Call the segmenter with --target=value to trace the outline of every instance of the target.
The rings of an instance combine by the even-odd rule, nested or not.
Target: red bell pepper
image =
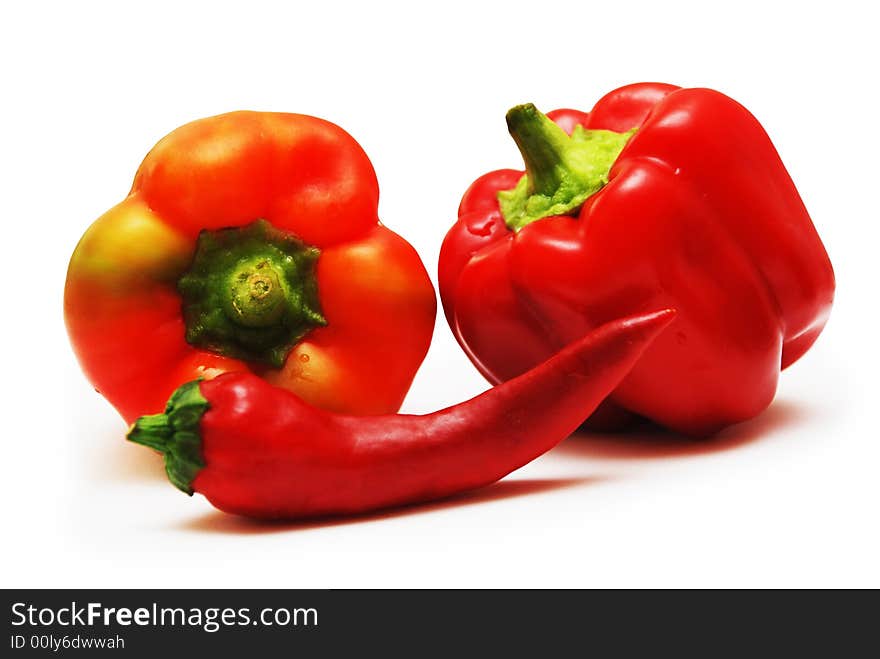
[[[705,435],[758,414],[773,400],[780,370],[792,364],[813,344],[827,320],[835,288],[832,266],[796,189],[764,129],[745,108],[717,91],[648,83],[621,87],[602,98],[589,113],[562,109],[545,116],[529,104],[510,110],[507,125],[523,156],[527,171],[499,170],[480,177],[463,195],[458,219],[443,243],[439,266],[440,291],[448,323],[472,361],[492,383],[517,376],[591,328],[616,317],[668,305],[679,311],[672,327],[650,347],[636,367],[595,414],[593,422],[617,424],[636,414],[683,433]]]
[[[185,381],[232,371],[251,371],[323,408],[366,415],[397,411],[428,348],[435,320],[436,300],[428,275],[413,247],[377,219],[378,187],[372,164],[357,142],[340,127],[315,117],[280,113],[235,112],[191,122],[163,138],[143,160],[128,197],[95,221],[82,238],[71,259],[65,291],[65,318],[74,349],[90,381],[130,421],[142,414],[161,410],[169,394]]]
[[[127,439],[163,452],[168,479],[185,493],[201,492],[216,507],[227,512],[262,518],[298,518],[322,515],[360,513],[388,506],[428,501],[492,483],[544,453],[569,435],[634,365],[648,344],[667,326],[675,313],[668,309],[636,317],[617,320],[590,333],[530,371],[461,404],[425,416],[395,415],[360,417],[335,414],[311,406],[289,391],[273,386],[249,373],[229,373],[208,381],[186,383],[173,394],[164,413],[142,417],[133,426]]]

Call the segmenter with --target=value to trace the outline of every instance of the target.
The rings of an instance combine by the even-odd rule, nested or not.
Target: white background
[[[211,587],[514,586],[879,586],[880,434],[877,430],[878,139],[877,38],[867,3],[736,3],[724,10],[703,2],[533,2],[465,4],[305,3],[4,3],[0,16],[2,84],[0,163],[3,266],[2,586]],[[838,296],[828,328],[812,351],[783,375],[777,399],[763,416],[699,445],[666,438],[577,437],[493,487],[462,499],[351,520],[266,526],[222,515],[199,496],[188,499],[165,482],[157,456],[123,441],[124,423],[83,378],[70,349],[62,322],[62,290],[69,253],[91,221],[125,195],[137,165],[157,139],[188,120],[235,109],[292,111],[317,115],[346,127],[370,154],[380,179],[382,220],[413,243],[435,279],[437,252],[465,187],[480,173],[520,162],[502,119],[507,108],[521,102],[588,109],[606,90],[643,79],[717,88],[747,105],[769,131],[804,199],[837,270]],[[432,347],[403,409],[421,412],[448,405],[487,387],[454,343],[441,315]]]

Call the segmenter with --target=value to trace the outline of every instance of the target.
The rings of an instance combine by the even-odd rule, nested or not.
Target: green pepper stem
[[[256,258],[238,265],[228,278],[228,293],[224,297],[226,314],[232,322],[247,327],[267,327],[277,324],[286,309],[286,303],[289,295],[284,286],[284,273],[267,258]]]
[[[498,193],[499,206],[508,229],[517,231],[542,218],[576,213],[586,200],[609,182],[610,168],[636,129],[621,133],[598,129],[585,129],[578,125],[570,137],[555,123],[531,104],[515,106],[507,115],[508,128],[520,151],[526,166],[526,173],[512,190],[503,190]]]
[[[533,104],[529,103],[510,108],[506,116],[507,126],[522,155],[533,193],[552,196],[563,183],[566,173],[571,169],[566,162],[566,155],[572,141],[562,128],[541,112]]]
[[[166,472],[170,481],[179,489],[191,495],[193,493],[192,482],[197,474],[205,465],[202,453],[199,425],[202,417],[210,406],[200,391],[198,379],[180,386],[170,397],[164,413],[142,416],[132,426],[127,435],[127,440],[155,449],[163,454]]]
[[[151,415],[145,415],[139,418],[131,427],[126,437],[131,441],[154,449],[164,454],[168,448],[169,440],[172,432],[168,416],[163,413]]]
[[[248,225],[201,232],[190,268],[178,279],[178,290],[181,294],[187,342],[196,347],[223,355],[280,368],[284,363],[289,350],[312,329],[327,323],[320,309],[315,270],[320,251],[291,234],[275,229],[267,220],[258,220]]]

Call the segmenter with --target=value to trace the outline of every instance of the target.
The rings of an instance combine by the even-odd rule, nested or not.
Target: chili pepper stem
[[[128,438],[135,442],[164,453],[168,445],[169,438],[172,433],[167,415],[163,413],[141,416],[129,429]]]
[[[193,491],[191,484],[196,474],[205,464],[202,454],[201,443],[198,428],[203,414],[210,406],[199,389],[199,379],[185,384],[176,390],[169,400],[164,413],[144,416],[137,420],[130,429],[127,438],[131,441],[160,451],[164,454],[166,472],[172,484],[179,489],[191,495]]]

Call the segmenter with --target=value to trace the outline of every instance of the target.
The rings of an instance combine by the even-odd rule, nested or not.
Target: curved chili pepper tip
[[[536,367],[463,403],[426,415],[351,416],[334,414],[312,406],[293,394],[248,373],[230,373],[189,386],[183,394],[173,396],[164,414],[141,418],[129,434],[129,439],[164,452],[171,482],[187,493],[200,492],[220,510],[254,517],[286,519],[365,512],[391,506],[434,500],[492,483],[556,446],[580,425],[632,369],[646,347],[674,319],[674,310],[663,310],[612,321],[587,334]]]

